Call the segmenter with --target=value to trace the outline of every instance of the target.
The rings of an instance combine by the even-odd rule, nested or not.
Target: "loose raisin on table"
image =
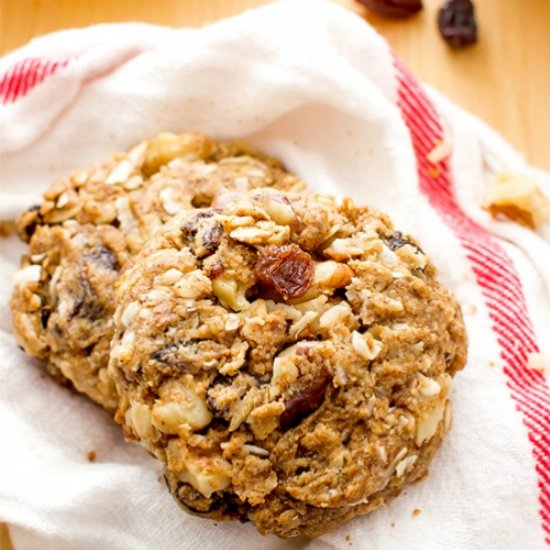
[[[422,0],[356,0],[360,3],[372,11],[383,16],[393,18],[405,18],[413,15],[423,8]]]
[[[456,48],[462,48],[477,42],[477,26],[474,6],[471,0],[447,0],[440,9],[438,15],[438,27],[443,38],[452,46]]]
[[[257,260],[255,268],[255,273],[259,282],[269,288],[273,288],[285,300],[298,298],[305,294],[311,286],[313,279],[313,263],[310,255],[295,244],[289,244],[278,247],[269,247],[262,251]]]

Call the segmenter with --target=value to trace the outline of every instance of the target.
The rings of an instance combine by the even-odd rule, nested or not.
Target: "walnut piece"
[[[495,218],[501,215],[520,224],[532,229],[536,229],[548,221],[550,217],[550,201],[540,190],[537,184],[532,179],[522,175],[503,173],[499,173],[493,179],[485,190],[484,208]]]

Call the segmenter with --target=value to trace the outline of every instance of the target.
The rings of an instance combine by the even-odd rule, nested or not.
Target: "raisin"
[[[21,232],[20,234],[23,239],[28,242],[36,230],[37,227],[43,223],[43,217],[40,212],[40,205],[34,205],[25,212],[21,218]]]
[[[78,279],[80,284],[80,291],[76,297],[71,311],[68,316],[67,320],[70,320],[77,316],[86,317],[94,300],[95,294],[87,278],[83,275],[79,275]]]
[[[380,15],[391,18],[405,18],[413,15],[423,8],[422,0],[356,0],[360,3],[372,11]]]
[[[111,250],[104,246],[95,247],[91,252],[84,255],[83,260],[100,265],[100,266],[113,271],[120,271],[120,266],[115,255]]]
[[[51,312],[49,308],[42,308],[40,311],[41,325],[44,329],[47,328],[48,321],[51,314]]]
[[[438,27],[443,38],[452,46],[456,48],[462,48],[477,42],[477,26],[474,6],[471,0],[447,0],[438,12]]]
[[[76,317],[81,318],[86,318],[91,321],[95,321],[104,317],[106,312],[91,284],[86,272],[78,276],[78,280],[80,292],[76,295],[72,309],[66,319],[69,321]]]
[[[83,349],[86,356],[90,356],[92,354],[95,347],[95,344],[92,344]]]
[[[323,366],[320,371],[318,377],[307,387],[289,401],[285,403],[285,410],[281,415],[279,420],[281,429],[285,431],[297,425],[300,420],[318,408],[324,400],[325,395],[325,391],[331,379],[331,376],[327,368]]]
[[[387,241],[389,248],[394,251],[406,245],[410,245],[417,249],[421,253],[423,253],[422,249],[415,244],[415,243],[403,236],[402,232],[395,231],[392,235]]]
[[[223,232],[222,224],[216,223],[215,225],[207,229],[202,237],[202,244],[205,249],[210,253],[212,253],[216,250],[220,243]]]
[[[209,274],[210,279],[214,279],[220,276],[225,270],[224,265],[220,262],[216,262],[215,264],[211,266]]]
[[[216,250],[220,243],[223,232],[223,228],[220,223],[213,219],[209,219],[214,215],[214,211],[204,211],[199,213],[183,225],[181,229],[183,234],[186,245],[191,247],[194,253],[199,257],[211,254]]]
[[[177,356],[178,346],[176,343],[171,343],[167,345],[167,346],[156,351],[151,355],[151,359],[158,362],[166,364],[172,366],[176,365],[178,362]]]
[[[231,494],[226,492],[220,493],[213,493],[209,499],[205,497],[188,484],[179,482],[174,492],[178,503],[189,513],[201,517],[210,517],[217,519],[237,519],[243,523],[250,521],[245,514],[241,512],[241,503],[237,496]],[[165,476],[165,480],[168,487],[172,492],[173,486]]]
[[[198,213],[190,220],[184,224],[181,228],[182,233],[186,236],[190,236],[194,237],[197,233],[200,220],[214,216],[214,212],[210,210],[211,211],[203,211]]]
[[[162,372],[174,372],[195,374],[199,372],[210,371],[216,368],[216,364],[207,366],[200,361],[200,357],[212,350],[213,346],[217,346],[217,352],[213,352],[212,359],[219,358],[222,346],[211,340],[201,340],[191,339],[191,340],[169,344],[165,347],[158,350],[151,354],[150,358],[158,363],[157,368]]]
[[[255,273],[259,282],[268,288],[272,288],[285,300],[298,298],[304,295],[311,286],[313,279],[313,263],[310,255],[295,244],[289,244],[278,247],[269,247],[263,250],[257,260],[255,267]]]

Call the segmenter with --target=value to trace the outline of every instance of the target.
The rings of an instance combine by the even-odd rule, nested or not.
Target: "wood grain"
[[[411,69],[422,79],[485,120],[528,156],[529,161],[550,170],[550,95],[550,0],[477,0],[480,43],[464,51],[453,51],[440,39],[435,22],[435,14],[442,0],[424,0],[425,8],[420,14],[406,21],[385,20],[370,14],[351,0],[333,0],[365,17],[377,28]],[[142,21],[173,26],[199,26],[265,3],[269,0],[102,0],[0,0],[0,53],[5,53],[24,44],[35,36],[67,27],[78,27],[101,22]],[[0,549],[9,548],[4,528],[0,525]]]

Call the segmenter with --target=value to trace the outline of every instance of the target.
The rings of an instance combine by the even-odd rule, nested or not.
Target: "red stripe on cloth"
[[[394,61],[398,86],[398,105],[405,123],[409,130],[417,161],[420,190],[456,236],[464,249],[475,277],[484,297],[492,327],[500,347],[504,373],[510,393],[527,429],[538,476],[540,516],[546,542],[550,545],[550,447],[548,434],[550,430],[550,392],[544,376],[540,373],[530,370],[527,364],[528,354],[538,351],[533,328],[529,315],[521,281],[511,259],[506,252],[488,232],[467,216],[458,203],[454,194],[451,175],[447,160],[431,163],[426,156],[444,139],[444,131],[438,114],[426,93],[396,57]]]
[[[69,59],[27,58],[15,64],[2,75],[0,77],[0,103],[5,104],[12,103],[26,95],[29,91],[69,63]]]

